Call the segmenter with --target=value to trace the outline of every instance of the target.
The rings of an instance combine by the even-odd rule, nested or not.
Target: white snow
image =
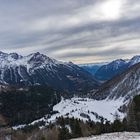
[[[132,132],[124,132],[120,133],[119,131],[119,133],[115,133],[105,134],[97,136],[88,137],[84,138],[72,139],[73,140],[140,140],[140,133]]]
[[[113,122],[115,120],[115,116],[116,114],[122,119],[124,118],[126,114],[119,112],[118,110],[124,103],[123,104],[123,99],[113,100],[103,100],[99,101],[87,98],[83,98],[73,97],[75,98],[68,99],[64,99],[62,98],[60,103],[59,103],[53,107],[53,111],[57,111],[60,112],[53,115],[52,115],[49,119],[47,114],[45,117],[44,117],[34,121],[27,125],[34,125],[34,124],[39,122],[42,121],[46,122],[46,124],[47,126],[49,122],[55,122],[57,117],[63,116],[64,117],[68,117],[72,118],[72,117],[80,119],[84,121],[86,121],[90,119],[96,122],[101,120],[95,115],[97,115],[104,118],[109,121]],[[13,127],[15,130],[19,128],[25,127],[26,125],[27,124],[23,124],[18,126]],[[80,115],[83,114],[85,115]],[[87,116],[89,117],[86,117]]]
[[[21,129],[19,128],[23,128],[27,125],[25,124],[21,125],[20,125],[12,127],[14,130]]]
[[[64,99],[62,98],[60,103],[59,103],[53,107],[54,112],[55,111],[56,111],[60,112],[53,115],[52,115],[49,119],[47,115],[44,117],[40,119],[36,120],[30,124],[28,125],[32,125],[40,121],[45,121],[47,126],[49,122],[55,122],[56,118],[61,116],[65,117],[69,117],[72,118],[72,117],[80,119],[84,121],[89,120],[89,118],[96,122],[101,120],[95,116],[97,115],[106,119],[111,122],[114,121],[116,113],[122,120],[124,118],[126,114],[119,112],[118,109],[124,104],[123,99],[113,100],[103,100],[99,101],[87,98],[82,98],[74,97],[70,99]],[[23,127],[26,125],[20,125],[19,128]],[[14,129],[18,129],[18,126],[15,126]],[[80,115],[83,114],[85,115]],[[89,117],[86,117],[87,116]]]
[[[89,119],[85,117],[83,117],[79,114],[83,113],[86,114],[90,117],[91,120],[95,121],[99,121],[92,112],[97,113],[98,115],[103,117],[112,122],[115,118],[115,116],[113,115],[118,114],[120,117],[120,119],[123,119],[125,115],[125,114],[118,111],[118,110],[123,104],[123,100],[120,99],[116,100],[103,100],[99,101],[87,98],[75,98],[77,97],[70,99],[65,99],[67,100],[62,99],[61,102],[54,106],[53,109],[54,111],[58,111],[59,113],[56,114],[51,117],[51,120],[55,119],[57,117],[61,116],[68,117],[73,117],[81,119],[85,121]]]

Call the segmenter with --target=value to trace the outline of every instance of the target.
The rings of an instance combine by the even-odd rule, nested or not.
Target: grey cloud
[[[122,56],[126,57],[131,56],[137,54],[140,49],[137,49],[139,44],[140,32],[140,2],[137,0],[126,0],[122,8],[122,13],[121,17],[115,20],[98,20],[98,17],[94,19],[87,17],[88,10],[91,11],[93,5],[93,15],[94,13],[94,7],[96,11],[97,10],[95,6],[99,6],[104,2],[101,0],[73,0],[69,1],[65,0],[59,0],[59,2],[56,0],[32,0],[28,1],[26,0],[22,1],[14,0],[12,1],[8,0],[2,1],[0,7],[1,11],[0,16],[0,49],[6,51],[17,51],[24,54],[36,51],[45,52],[50,56],[57,59],[73,61],[78,63],[77,59],[79,60],[81,59],[80,63],[84,63],[84,57],[86,60],[85,62],[101,61],[101,60],[105,61],[111,59],[118,58]],[[85,52],[81,52],[79,48],[87,50]],[[132,43],[133,40],[138,40],[134,43]],[[131,40],[132,47],[129,45]],[[76,48],[78,51],[74,52]],[[133,45],[135,49],[133,51]],[[66,50],[70,50],[69,52]],[[95,61],[95,57],[97,58]]]

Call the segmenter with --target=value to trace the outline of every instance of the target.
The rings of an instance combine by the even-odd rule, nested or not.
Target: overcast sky
[[[72,61],[76,63],[86,63],[106,61],[110,61],[114,59],[121,58],[129,58],[135,55],[140,54],[140,0],[0,0],[0,50],[6,52],[16,52],[25,55],[38,51],[51,57],[55,58],[59,60],[68,61]]]

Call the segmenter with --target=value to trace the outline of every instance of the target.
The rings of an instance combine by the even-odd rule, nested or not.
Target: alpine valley
[[[39,52],[31,54],[27,56],[22,56],[16,53],[7,54],[7,53],[0,52],[0,128],[0,139],[5,140],[19,140],[65,140],[74,138],[113,132],[132,131],[140,131],[140,64],[140,56],[136,56],[129,60],[121,60],[123,59],[116,60],[110,63],[106,63],[86,65],[77,65],[70,62],[61,62],[39,53]]]

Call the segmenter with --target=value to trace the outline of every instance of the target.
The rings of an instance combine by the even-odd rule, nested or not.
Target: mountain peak
[[[11,53],[8,55],[12,58],[16,60],[21,58],[24,57],[16,53]]]
[[[38,52],[36,53],[34,53],[27,56],[29,58],[28,62],[29,64],[33,63],[38,64],[40,63],[40,65],[44,63],[49,64],[49,63],[53,63],[53,59],[50,58],[45,55]]]
[[[132,59],[130,59],[129,64],[129,66],[131,66],[140,62],[140,55],[135,55],[137,56],[132,57]]]
[[[118,59],[113,61],[109,64],[114,64],[118,65],[126,63],[125,60],[121,59]]]
[[[135,55],[135,56],[131,58],[134,59],[140,58],[140,55]]]
[[[46,85],[51,86],[60,90],[74,91],[78,91],[94,89],[98,84],[92,75],[85,71],[83,69],[72,63],[63,63],[58,61],[38,52],[37,53],[33,53],[27,56],[21,56],[16,53],[12,53],[8,54],[1,52],[0,55],[0,82],[4,84],[15,85],[21,85],[21,86],[25,85],[29,86],[30,85]]]

